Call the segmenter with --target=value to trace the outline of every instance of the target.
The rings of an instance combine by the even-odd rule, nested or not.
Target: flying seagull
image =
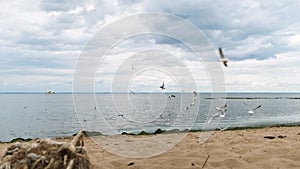
[[[194,97],[198,96],[197,95],[197,92],[195,91],[193,91]]]
[[[209,119],[208,123],[209,123],[213,120],[218,117],[222,117],[221,118],[225,117],[225,113],[227,110],[227,104],[224,105],[219,107],[216,107],[216,108],[218,112],[218,113],[214,115]]]
[[[216,114],[209,119],[208,123],[209,123],[216,118],[220,116],[220,113],[218,113]]]
[[[137,93],[135,92],[131,90],[130,89],[130,93],[135,95]]]
[[[133,64],[131,64],[131,69],[134,70],[135,70],[135,68]]]
[[[255,108],[247,112],[250,114],[253,114],[254,112],[255,111],[263,106],[261,105],[260,105]]]
[[[176,97],[176,96],[172,94],[173,95],[169,95],[168,97],[171,101],[171,99]]]
[[[216,108],[220,115],[220,117],[225,117],[225,113],[227,110],[227,104],[224,105],[219,107],[216,107]]]
[[[164,81],[163,84],[159,87],[163,90],[166,89],[165,86]]]
[[[219,53],[221,58],[218,60],[223,63],[225,67],[229,66],[227,64],[228,60],[224,55],[222,51],[222,50],[221,46],[219,49]]]

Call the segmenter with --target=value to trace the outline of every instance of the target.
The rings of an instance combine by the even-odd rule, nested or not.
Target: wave
[[[224,130],[220,128],[203,130],[201,129],[186,129],[182,130],[176,129],[168,130],[164,130],[160,128],[159,128],[152,132],[141,131],[139,132],[130,133],[124,132],[120,134],[123,135],[132,135],[136,136],[143,135],[149,135],[166,134],[179,133],[198,132],[214,131],[218,131],[220,130],[224,131]],[[265,125],[246,126],[240,127],[231,126],[226,128],[226,130],[232,131],[237,130],[259,129],[265,128],[278,127],[300,127],[300,124],[298,123],[289,123],[287,124]],[[24,142],[28,142],[35,139],[39,139],[37,138],[26,138],[26,139],[18,137],[19,138],[15,138],[10,141],[3,141],[5,142],[0,141],[0,143],[5,143]],[[107,136],[97,131],[83,131],[85,137],[105,136]],[[62,136],[52,137],[53,138],[63,138],[61,137],[67,138],[73,136],[74,136],[78,133],[73,133],[75,134]]]

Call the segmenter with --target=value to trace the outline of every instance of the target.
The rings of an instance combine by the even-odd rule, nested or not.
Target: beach
[[[260,168],[264,169],[271,168],[278,168],[282,169],[291,168],[300,168],[300,127],[267,127],[269,128],[219,131],[214,131],[208,139],[204,142],[199,142],[199,137],[202,132],[189,132],[182,141],[169,150],[158,155],[145,158],[131,158],[119,156],[107,151],[99,146],[89,137],[85,137],[85,147],[88,153],[90,159],[95,169],[120,168],[142,168],[158,169],[161,168],[166,169],[211,168],[220,168],[224,169],[239,168],[247,169]],[[107,144],[117,145],[119,137],[125,137],[138,139],[143,138],[152,137],[151,135],[133,136],[109,136],[111,141]],[[0,143],[0,151],[4,152],[7,147],[14,143]],[[166,135],[170,138],[181,133],[173,133],[171,134],[159,134],[155,136],[159,138]],[[59,141],[67,141],[72,138],[55,138]],[[100,136],[104,138],[108,136]],[[148,147],[151,149],[156,147]]]

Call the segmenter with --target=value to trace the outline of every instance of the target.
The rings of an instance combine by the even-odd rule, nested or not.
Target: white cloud
[[[7,86],[2,90],[45,90],[46,85],[45,80],[58,88],[55,90],[71,90],[72,70],[75,64],[76,60],[87,41],[99,30],[105,26],[125,16],[142,12],[163,12],[176,15],[188,20],[202,30],[216,47],[222,46],[226,56],[230,59],[229,67],[225,69],[228,90],[250,91],[274,91],[299,91],[300,85],[298,81],[300,45],[300,17],[298,17],[300,2],[293,0],[286,1],[274,0],[259,1],[247,0],[237,1],[233,0],[225,1],[221,0],[207,1],[186,1],[180,0],[175,2],[154,0],[134,1],[112,1],[106,0],[96,1],[92,0],[80,1],[53,0],[53,1],[42,0],[38,2],[31,0],[24,2],[14,1],[0,2],[1,9],[0,14],[0,73]],[[192,59],[191,54],[176,42],[165,38],[154,38],[150,36],[143,37],[129,40],[116,47],[114,56],[105,61],[101,71],[108,76],[100,77],[101,85],[108,85],[110,73],[114,72],[120,63],[120,59],[124,59],[140,50],[151,48],[163,49],[179,57],[195,76],[200,86],[204,86],[205,90],[210,88],[209,78],[201,64]],[[173,24],[172,29],[183,35],[188,33]],[[166,66],[174,64],[169,60],[165,58],[160,61]],[[161,24],[153,21],[153,27],[160,28]],[[130,23],[121,26],[131,27]],[[179,72],[181,68],[173,66]],[[153,56],[154,63],[157,58]]]
[[[297,72],[299,72],[300,70],[299,64],[300,60],[299,56],[300,52],[290,52],[278,54],[276,58],[270,58],[266,60],[257,60],[253,59],[241,61],[232,62],[230,66],[230,70],[226,70],[226,80],[228,87],[229,91],[287,91],[298,91],[300,84],[299,80],[300,76]]]

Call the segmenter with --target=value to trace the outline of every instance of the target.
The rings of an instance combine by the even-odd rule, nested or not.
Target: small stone
[[[273,136],[264,136],[264,138],[269,139],[275,139],[275,137]]]
[[[280,135],[277,137],[282,139],[287,137],[288,136],[284,136]]]
[[[131,166],[135,164],[134,162],[131,162],[127,165],[130,166]]]

